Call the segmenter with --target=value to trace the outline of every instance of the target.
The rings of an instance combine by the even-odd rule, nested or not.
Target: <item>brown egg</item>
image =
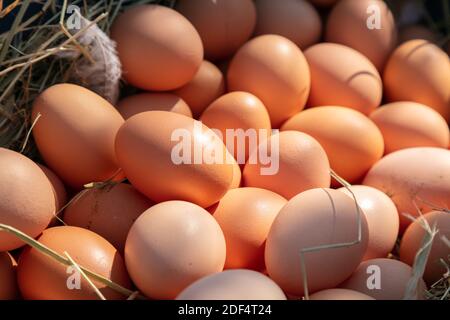
[[[280,0],[276,1],[268,0],[257,0],[255,3],[257,11],[257,21],[255,31],[255,35],[271,34],[275,34],[283,36],[287,38],[296,44],[302,49],[304,49],[320,41],[322,29],[322,24],[321,19],[317,11],[310,3],[303,0]]]
[[[225,93],[225,82],[223,74],[215,65],[208,61],[204,60],[201,65],[198,71],[192,80],[182,87],[174,91],[175,94],[183,99],[189,106],[196,118],[205,110],[210,103]]]
[[[328,159],[325,152],[319,143],[315,139],[308,135],[303,133],[292,131],[287,131],[272,135],[269,139],[261,142],[257,149],[253,151],[243,171],[244,185],[248,187],[255,187],[270,190],[288,199],[292,198],[299,193],[312,188],[326,188],[330,186],[330,169]]]
[[[117,44],[117,50],[122,66],[124,79],[130,84],[142,89],[162,91],[176,89],[188,83],[195,75],[203,59],[203,47],[199,34],[191,23],[184,17],[173,9],[158,5],[139,5],[128,9],[116,18],[111,28],[111,37]]]
[[[265,262],[269,276],[286,292],[301,297],[304,293],[304,284],[301,262],[303,260],[306,269],[308,289],[310,293],[334,287],[346,279],[354,271],[361,261],[367,248],[368,238],[367,222],[363,214],[359,214],[353,200],[340,191],[322,188],[309,190],[299,194],[288,202],[282,209],[273,223],[267,239],[265,253]],[[301,256],[302,250],[318,246],[351,243],[358,240],[358,231],[361,231],[361,241],[354,245],[344,247],[324,249],[317,251],[304,253],[304,261]],[[362,225],[357,225],[359,220]]]
[[[220,200],[230,186],[233,180],[235,160],[227,156],[227,151],[220,138],[200,122],[185,116],[170,112],[158,111],[151,111],[139,114],[127,120],[118,132],[116,140],[116,150],[119,163],[129,180],[135,188],[156,202],[171,200],[186,200],[197,204],[203,207],[207,207]]]
[[[385,144],[385,153],[387,154],[402,149],[414,147],[433,147],[448,148],[450,141],[450,132],[446,121],[441,115],[432,109],[424,105],[413,102],[398,102],[388,104],[374,111],[370,116],[371,120],[378,126],[383,136]]]
[[[329,43],[321,43],[311,47],[305,51],[305,56],[309,64],[311,72],[311,90],[308,102],[308,105],[314,107],[331,105],[347,107],[357,110],[367,115],[380,105],[382,94],[382,84],[380,76],[377,70],[366,57],[351,48],[339,44]]]
[[[359,292],[352,290],[335,288],[333,289],[328,289],[320,291],[315,293],[310,296],[310,300],[376,300],[369,296]]]
[[[64,185],[60,178],[52,171],[44,165],[37,163],[38,167],[39,166],[46,176],[51,184],[55,198],[55,204],[56,212],[58,212],[67,202],[68,198],[66,190]]]
[[[382,71],[390,54],[397,44],[397,31],[393,15],[386,3],[381,0],[341,0],[333,8],[328,18],[326,29],[325,41],[330,42],[339,43],[352,48],[360,52],[370,60],[378,70]]]
[[[64,265],[34,248],[26,247],[19,258],[17,271],[20,290],[24,298],[28,300],[62,300],[99,299],[94,290],[83,277],[72,267]],[[114,247],[104,239],[95,233],[82,228],[67,226],[47,228],[38,239],[40,243],[62,255],[67,252],[77,264],[105,277],[122,286],[129,288],[130,283],[123,259]],[[128,298],[99,282],[91,279],[100,292],[108,299],[123,299]]]
[[[413,274],[412,268],[403,262],[391,259],[381,258],[379,259],[373,259],[362,262],[354,272],[340,287],[357,291],[372,297],[377,300],[402,300],[405,296],[407,286]],[[421,278],[414,298],[417,300],[423,299],[426,286]]]
[[[360,185],[355,185],[348,188],[340,188],[339,191],[342,191],[353,199],[355,197],[358,204],[364,214],[367,221],[369,232],[368,247],[364,256],[363,260],[387,257],[394,247],[396,243],[399,229],[399,216],[395,205],[387,195],[380,191],[371,187]]]
[[[103,237],[122,253],[124,249],[126,238],[129,230],[134,222],[142,213],[153,205],[151,201],[137,191],[129,184],[121,183],[98,189],[91,189],[85,190],[76,195],[64,212],[64,222],[69,225],[88,229]]]
[[[316,5],[320,7],[330,7],[335,4],[338,0],[308,0],[315,5]]]
[[[432,207],[439,207],[446,208],[450,207],[450,158],[450,151],[445,149],[424,147],[400,150],[387,155],[373,166],[364,179],[363,184],[374,187],[382,191],[388,195],[396,205],[400,216],[400,234],[402,234],[406,227],[411,223],[410,219],[404,216],[405,213],[417,217],[419,214],[418,209],[424,213],[432,210]]]
[[[264,254],[265,242],[272,223],[280,210],[287,203],[286,199],[279,195],[268,190],[256,188],[239,188],[228,191],[218,204],[213,214],[224,233],[226,244],[226,256],[225,268],[230,269],[243,268],[247,269],[264,270]]]
[[[225,58],[233,55],[242,44],[249,39],[253,32],[256,21],[256,11],[252,0],[178,0],[175,8],[188,19],[195,27],[199,33],[205,50],[205,56],[209,59],[213,60]]]
[[[125,120],[136,114],[148,111],[168,111],[178,113],[192,118],[192,113],[189,107],[183,99],[173,94],[167,93],[142,93],[127,97],[118,102],[117,108]]]
[[[233,165],[233,176],[231,184],[229,189],[232,189],[239,188],[241,184],[242,176],[242,172],[240,167],[237,163]]]
[[[275,35],[262,35],[251,40],[241,47],[232,60],[227,75],[228,91],[245,91],[253,94],[259,98],[267,108],[271,119],[272,127],[279,127],[281,123],[297,112],[302,110],[307,100],[310,89],[310,77],[308,64],[301,50],[291,41],[281,36]]]
[[[53,191],[52,186],[42,170],[30,159],[16,152],[4,148],[0,148],[0,223],[8,225],[18,229],[31,237],[36,237],[46,228],[55,213],[55,197]],[[25,244],[16,237],[4,231],[0,231],[0,251],[12,250],[20,247]]]
[[[176,300],[286,300],[286,297],[281,289],[268,277],[258,272],[242,269],[228,270],[204,277],[190,285],[177,296]]]
[[[437,46],[425,40],[411,40],[403,44],[396,49],[391,56],[385,68],[383,78],[386,95],[389,101],[411,101],[421,103],[434,109],[438,112],[448,121],[450,121],[450,64],[448,55]]]
[[[0,252],[0,300],[16,300],[19,296],[19,292],[16,277],[16,270],[17,264],[13,257],[7,252]]]
[[[133,281],[142,292],[150,298],[161,299],[173,299],[185,288],[195,281],[203,277],[223,270],[226,252],[224,235],[215,219],[204,209],[194,204],[183,201],[168,201],[155,205],[143,213],[132,226],[127,239],[125,249],[125,257],[127,268]]]
[[[224,95],[213,102],[201,115],[200,120],[209,128],[219,130],[222,138],[228,150],[235,158],[239,164],[245,164],[250,152],[258,145],[260,141],[268,138],[271,133],[271,127],[270,118],[266,108],[261,101],[255,96],[246,92],[235,91]]]
[[[306,110],[299,113],[290,119],[282,126],[281,130],[297,130],[308,134],[315,138],[319,142],[326,152],[332,168],[339,175],[350,183],[356,182],[363,177],[366,172],[370,169],[372,165],[382,157],[384,147],[383,138],[380,132],[374,123],[362,114],[349,108],[328,106],[326,107],[319,107]],[[334,186],[339,186],[341,185],[333,181]]]
[[[85,88],[71,84],[56,84],[47,89],[36,98],[33,105],[33,119],[37,118],[38,114],[42,114],[33,129],[33,135],[41,155],[49,167],[66,183],[75,188],[80,188],[85,184],[96,181],[102,181],[112,178],[118,171],[114,149],[114,141],[116,133],[124,121],[120,114],[111,104],[95,93]]]
[[[398,43],[401,44],[410,40],[419,39],[427,40],[428,41],[433,43],[437,43],[439,40],[439,36],[431,30],[424,26],[420,25],[407,25],[409,26],[402,27],[399,31]]]
[[[412,223],[406,230],[402,238],[399,252],[400,256],[400,260],[411,266],[413,265],[416,254],[422,248],[426,230],[422,224],[427,222],[431,229],[435,226],[438,231],[433,240],[431,249],[424,274],[424,280],[430,285],[441,279],[446,271],[445,266],[441,263],[440,259],[442,259],[448,263],[448,257],[450,254],[450,247],[444,242],[443,237],[450,239],[450,213],[445,211],[433,211],[425,214],[417,220]]]

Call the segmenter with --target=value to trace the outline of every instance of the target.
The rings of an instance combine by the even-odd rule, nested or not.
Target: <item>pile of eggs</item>
[[[449,149],[450,93],[450,64],[448,55],[438,46],[411,31],[400,45],[393,15],[382,0],[255,0],[178,0],[174,9],[157,5],[137,5],[120,14],[112,24],[111,37],[116,43],[125,83],[140,90],[123,98],[114,106],[89,89],[65,82],[45,89],[34,102],[32,120],[38,119],[32,133],[45,166],[13,151],[0,148],[0,224],[12,226],[59,254],[69,254],[77,264],[150,299],[294,299],[341,300],[403,299],[413,274],[414,261],[429,227],[437,229],[425,269],[413,297],[423,299],[427,288],[444,276],[450,250],[445,239],[450,239],[450,153]],[[0,299],[98,299],[98,292],[82,277],[78,288],[69,285],[69,268],[5,230],[0,232]],[[193,143],[232,159],[220,162],[180,163],[173,162],[174,132],[187,132]],[[252,149],[248,144],[240,160],[226,135],[210,134],[213,128],[219,131],[255,129],[265,133]],[[248,160],[266,144],[278,144],[277,169],[273,174],[261,174],[267,163]],[[97,280],[92,282],[106,299],[127,299],[123,294]],[[368,6],[378,6],[382,28],[368,28]],[[330,12],[324,19],[318,12]]]

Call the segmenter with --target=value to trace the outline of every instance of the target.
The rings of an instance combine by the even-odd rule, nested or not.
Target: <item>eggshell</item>
[[[240,167],[236,162],[233,166],[233,176],[231,184],[229,189],[239,188],[241,184],[242,178],[242,172]]]
[[[309,293],[335,287],[349,276],[354,271],[361,261],[367,248],[368,240],[368,229],[366,220],[363,214],[359,214],[353,200],[340,191],[322,188],[309,190],[299,194],[290,200],[281,210],[272,225],[267,239],[265,251],[265,261],[268,274],[284,291],[297,296],[302,296],[304,292],[304,283],[301,262],[303,261],[306,268],[308,288]],[[358,216],[361,222],[361,241],[357,244],[345,247],[325,249],[319,251],[304,253],[302,261],[301,255],[302,250],[319,246],[353,242],[358,240]]]
[[[434,109],[438,112],[448,121],[450,121],[450,64],[448,55],[437,46],[425,40],[411,40],[403,44],[396,49],[391,56],[385,68],[383,78],[387,99],[392,102],[399,101],[411,101],[421,103]]]
[[[192,203],[181,201],[170,201],[157,204],[143,213],[132,226],[127,239],[125,249],[125,261],[131,277],[139,289],[150,298],[161,299],[173,299],[185,288],[195,281],[203,277],[223,270],[225,259],[225,241],[223,233],[215,219],[204,209]]]
[[[431,206],[446,208],[450,207],[450,159],[450,151],[437,148],[421,147],[401,150],[387,155],[373,166],[364,179],[363,184],[379,189],[388,195],[395,204],[400,215],[400,233],[402,234],[406,227],[411,223],[410,219],[404,216],[404,213],[414,216],[418,216],[418,209],[424,213],[432,210]]]
[[[250,38],[253,32],[256,21],[256,11],[252,0],[178,0],[175,8],[188,19],[195,27],[199,32],[204,48],[206,57],[213,60],[225,58],[234,54],[241,45]]]
[[[315,139],[308,135],[303,133],[292,131],[287,131],[272,135],[268,140],[261,142],[258,149],[254,150],[244,168],[243,174],[245,186],[267,189],[279,194],[287,199],[290,199],[299,193],[312,188],[326,188],[330,186],[330,169],[328,159],[325,152],[319,143]],[[269,159],[262,158],[261,153],[266,155],[268,150],[271,154]],[[268,159],[271,161],[266,163]]]
[[[168,111],[178,113],[192,118],[192,113],[189,107],[183,99],[173,94],[167,93],[142,93],[126,97],[118,102],[117,108],[123,117],[127,119],[136,114],[148,111]]]
[[[326,152],[332,168],[339,175],[350,183],[356,182],[363,177],[373,164],[381,158],[383,154],[384,146],[382,134],[373,122],[362,114],[354,110],[342,107],[327,106],[309,109],[301,112],[290,119],[282,126],[281,130],[297,130],[310,135],[315,138],[319,142]],[[336,186],[340,184],[332,183]]]
[[[99,299],[92,288],[83,277],[79,274],[80,289],[73,289],[77,282],[76,268],[64,265],[34,248],[26,247],[19,258],[17,271],[20,290],[25,299],[36,300],[87,300]],[[46,229],[37,241],[62,255],[67,252],[77,264],[97,273],[126,288],[131,287],[123,259],[113,246],[94,232],[82,228],[67,226],[63,226]],[[122,299],[126,297],[94,279],[93,282],[106,299]]]
[[[402,300],[405,296],[407,286],[412,276],[413,272],[412,268],[403,262],[391,259],[380,258],[363,261],[354,272],[340,287],[357,291],[372,297],[377,300]],[[415,299],[420,300],[424,298],[425,283],[420,278]],[[377,286],[377,279],[379,279],[379,286]]]
[[[259,98],[267,108],[271,119],[272,127],[279,127],[281,123],[297,112],[302,110],[307,100],[310,89],[310,77],[308,64],[301,50],[291,41],[281,36],[275,35],[262,35],[251,40],[241,47],[232,60],[227,75],[228,91],[245,91],[253,94]]]
[[[393,15],[386,3],[381,0],[342,0],[337,3],[331,11],[327,21],[325,41],[330,42],[339,43],[352,48],[360,52],[370,60],[378,70],[382,71],[390,54],[397,44],[397,31]]]
[[[351,108],[359,111],[367,115],[380,105],[382,94],[382,82],[379,73],[370,61],[358,51],[340,44],[328,43],[321,43],[308,48],[305,52],[305,56],[308,62],[311,73],[311,88],[308,105],[312,107],[332,105]]]
[[[301,48],[304,49],[320,41],[322,29],[322,24],[321,19],[317,11],[309,2],[302,0],[280,0],[276,1],[266,0],[257,0],[255,3],[257,11],[257,21],[255,31],[255,35],[271,34],[275,34],[283,36],[289,39]]]
[[[446,121],[441,115],[432,109],[424,105],[413,102],[398,102],[388,104],[374,111],[370,116],[382,133],[385,144],[385,154],[390,153],[402,149],[414,147],[433,147],[448,148],[450,141],[450,132]]]
[[[399,36],[398,43],[401,44],[410,40],[419,39],[421,39],[426,40],[430,42],[435,43],[439,41],[439,36],[435,33],[426,27],[421,25],[416,24],[414,25],[410,25],[400,28],[399,32]]]
[[[308,298],[311,300],[376,300],[369,296],[353,290],[335,288],[333,289],[328,289],[317,292],[313,294]]]
[[[264,275],[254,271],[242,269],[228,270],[207,276],[195,282],[182,291],[177,297],[177,300],[286,300],[286,297],[281,289],[271,279]]]
[[[339,190],[356,200],[359,206],[364,214],[368,224],[369,234],[368,247],[363,259],[366,260],[376,258],[382,258],[387,257],[396,244],[399,227],[399,217],[395,205],[387,195],[380,191],[371,187],[360,185],[355,185],[348,188],[340,188]]]
[[[41,169],[30,159],[16,152],[4,148],[0,148],[0,223],[8,225],[18,229],[31,237],[36,237],[46,228],[55,212],[55,198],[51,184]],[[0,251],[12,250],[20,247],[25,244],[15,236],[4,231],[0,231]]]
[[[44,165],[37,163],[39,167],[44,173],[48,179],[51,184],[55,198],[55,204],[56,212],[60,210],[67,202],[68,198],[66,190],[64,185],[60,178],[52,171]]]
[[[246,268],[244,269],[264,270],[264,254],[265,242],[272,223],[280,210],[287,203],[286,199],[279,195],[268,190],[256,188],[239,188],[228,191],[220,201],[213,214],[224,233],[226,244],[226,257],[225,268],[227,269]]]
[[[204,60],[196,74],[192,80],[182,87],[174,91],[175,94],[183,99],[189,106],[195,117],[198,117],[207,107],[210,104],[216,99],[225,93],[225,80],[221,70],[209,61]]]
[[[156,202],[179,199],[196,203],[203,207],[207,207],[218,201],[225,194],[233,180],[235,160],[228,162],[226,149],[219,137],[199,122],[188,117],[171,112],[159,111],[151,111],[136,115],[127,120],[118,132],[116,140],[116,152],[119,163],[129,180],[135,188]],[[208,165],[206,155],[213,152],[224,155]],[[196,164],[196,154],[200,155],[199,160]],[[186,149],[179,151],[178,147]],[[192,150],[191,155],[187,154]]]
[[[434,238],[424,274],[425,281],[430,285],[441,279],[446,271],[445,266],[441,263],[440,258],[448,262],[448,257],[450,254],[450,247],[444,242],[443,237],[450,239],[450,213],[443,211],[433,211],[428,213],[427,213],[411,224],[406,230],[402,238],[399,252],[400,260],[413,267],[415,257],[418,251],[422,248],[426,230],[422,224],[427,222],[432,230],[435,225],[438,231]]]
[[[124,121],[120,114],[110,103],[90,90],[76,85],[64,83],[51,86],[40,94],[34,101],[32,117],[34,121],[40,113],[41,115],[33,129],[33,135],[41,155],[50,169],[67,184],[77,189],[90,182],[102,181],[112,178],[118,171],[114,148],[114,141],[116,133]]]
[[[126,10],[115,19],[111,29],[111,37],[117,44],[117,50],[122,66],[124,79],[130,84],[142,89],[162,91],[176,89],[188,83],[195,75],[198,70],[203,59],[203,47],[199,34],[191,23],[184,17],[173,9],[164,6],[154,5],[138,5]]]
[[[16,279],[16,270],[17,264],[13,257],[7,252],[0,252],[0,300],[16,300],[19,296],[19,292]]]
[[[99,189],[88,189],[83,191],[76,195],[64,212],[64,222],[68,225],[80,227],[88,229],[103,237],[113,245],[119,252],[123,252],[127,235],[134,221],[146,210],[151,207],[153,203],[147,198],[136,190],[129,184],[121,183]]]

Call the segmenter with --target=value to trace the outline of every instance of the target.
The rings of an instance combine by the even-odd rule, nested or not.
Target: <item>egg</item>
[[[286,199],[279,195],[268,190],[257,188],[239,188],[228,191],[218,204],[217,208],[214,210],[213,215],[224,233],[226,244],[226,256],[225,269],[235,269],[239,268],[259,270],[264,270],[264,252],[265,242],[271,226],[278,213],[286,203]]]
[[[358,205],[364,214],[367,221],[369,233],[368,242],[368,247],[363,259],[366,260],[376,258],[382,258],[387,257],[394,247],[396,243],[399,229],[399,216],[395,205],[387,195],[377,189],[371,187],[360,185],[354,185],[347,189],[346,187],[338,189],[357,201]]]
[[[110,31],[112,39],[116,42],[118,54],[122,66],[124,79],[130,84],[141,89],[160,91],[171,90],[181,87],[193,79],[203,60],[203,51],[202,40],[193,25],[184,17],[173,9],[164,6],[154,5],[138,5],[126,10],[115,19]]]
[[[447,148],[450,143],[450,132],[446,121],[441,115],[432,109],[424,105],[413,102],[394,102],[381,107],[374,111],[370,116],[371,120],[375,123],[382,133],[385,144],[385,154],[390,153],[402,149],[416,147],[434,147]]]
[[[256,11],[253,1],[249,0],[178,0],[175,8],[188,19],[195,27],[199,32],[204,48],[206,57],[213,60],[222,59],[231,56],[245,42],[249,39],[253,32],[256,21]]]
[[[317,6],[322,7],[330,7],[335,4],[338,0],[308,0],[312,3]]]
[[[0,148],[0,223],[9,225],[19,230],[32,237],[38,236],[47,226],[55,213],[55,198],[52,186],[44,173],[33,161],[19,153],[4,148]],[[4,231],[0,231],[0,252],[15,249],[25,245],[22,241],[13,235]]]
[[[312,188],[326,188],[330,186],[330,169],[328,159],[324,150],[316,140],[307,134],[293,131],[286,131],[272,135],[269,139],[261,142],[257,149],[254,150],[244,168],[243,174],[244,184],[247,187],[254,187],[266,189],[274,192],[288,199],[292,198],[299,193]]]
[[[413,273],[412,268],[403,262],[391,259],[380,258],[363,261],[354,272],[345,282],[339,286],[343,288],[357,291],[372,297],[377,300],[404,300],[408,283],[412,277]],[[414,298],[421,301],[424,297],[426,286],[422,279],[419,279],[418,286]]]
[[[235,160],[228,156],[226,149],[219,137],[198,121],[188,117],[171,112],[159,111],[151,111],[142,113],[128,119],[118,132],[116,140],[116,152],[119,163],[132,185],[139,191],[155,202],[170,200],[184,200],[193,202],[203,207],[208,207],[221,199],[233,181]]]
[[[297,114],[286,122],[281,129],[282,131],[289,130],[295,130],[303,132],[312,136],[319,142],[326,152],[332,168],[335,172],[350,183],[354,183],[361,179],[365,174],[383,155],[384,145],[382,134],[372,121],[359,112],[345,107],[326,106],[308,109]],[[332,183],[336,186],[340,185],[335,182]]]
[[[36,249],[31,247],[26,247],[19,257],[17,272],[19,287],[24,298],[28,300],[88,300],[99,299],[94,290],[82,276],[78,273],[74,267],[64,265]],[[40,243],[63,256],[66,251],[77,264],[105,277],[126,288],[130,288],[131,284],[122,258],[115,248],[103,238],[91,231],[81,228],[69,226],[47,228],[38,239]],[[120,293],[95,280],[91,279],[96,286],[106,299],[123,299],[128,298]]]
[[[304,292],[304,280],[302,274],[302,260],[306,269],[308,289],[310,294],[321,290],[335,287],[349,276],[354,271],[361,261],[367,248],[368,240],[368,231],[366,219],[363,214],[358,211],[354,201],[342,192],[336,190],[319,188],[305,191],[292,198],[280,211],[272,225],[267,239],[265,251],[265,261],[268,274],[284,291],[296,296],[302,296]],[[326,245],[357,242],[359,230],[361,234],[361,241],[353,245],[304,253],[302,259],[301,252],[306,249]]]
[[[33,135],[41,156],[50,169],[67,184],[76,189],[80,189],[85,184],[110,179],[116,175],[119,169],[114,152],[114,141],[116,133],[124,121],[118,111],[107,101],[93,92],[80,86],[65,83],[51,86],[41,93],[35,100],[33,105],[32,116],[33,121],[41,114],[33,129]]]
[[[400,235],[411,222],[411,220],[403,214],[413,215],[417,217],[419,214],[418,210],[424,213],[432,210],[432,207],[439,207],[446,208],[450,207],[450,199],[448,195],[450,194],[450,151],[445,149],[426,147],[419,147],[400,150],[387,155],[373,166],[364,179],[363,184],[376,188],[387,194],[396,205],[398,211],[400,216]]]
[[[397,31],[393,15],[386,3],[381,0],[342,0],[337,3],[331,11],[327,21],[325,41],[342,44],[352,48],[360,52],[370,60],[378,70],[382,71],[390,54],[397,44]]]
[[[423,104],[432,108],[438,112],[448,121],[450,121],[450,80],[450,63],[448,55],[437,46],[425,40],[411,40],[404,43],[393,52],[388,62],[384,71],[383,80],[387,99],[391,102],[402,101],[411,101]]]
[[[177,300],[286,300],[286,297],[281,289],[271,279],[264,275],[254,271],[242,269],[236,269],[234,270],[228,270],[204,277],[190,285],[177,296]]]
[[[443,277],[444,274],[447,270],[440,260],[441,259],[448,263],[448,258],[450,254],[450,248],[444,241],[443,236],[450,240],[450,213],[445,211],[432,211],[425,214],[412,223],[406,230],[402,238],[399,252],[400,260],[411,266],[414,264],[415,256],[424,244],[423,242],[426,234],[426,230],[422,224],[427,223],[432,230],[436,225],[437,233],[434,237],[430,253],[428,257],[424,274],[424,279],[430,286]]]
[[[233,176],[231,184],[229,189],[232,189],[239,188],[241,184],[242,178],[242,172],[240,167],[236,162],[233,166]]]
[[[337,288],[332,289],[328,289],[317,292],[313,294],[308,298],[311,300],[376,300],[371,297],[362,293],[352,290]]]
[[[167,93],[141,93],[135,95],[129,96],[118,102],[117,107],[124,119],[127,119],[136,114],[148,111],[168,111],[173,112],[187,116],[192,118],[192,113],[189,107],[183,99],[173,94]]]
[[[0,252],[0,284],[1,282],[0,291],[0,300],[16,300],[19,296],[19,292],[16,279],[16,270],[17,264],[13,257],[7,252]]]
[[[119,252],[123,252],[127,235],[133,223],[142,213],[153,205],[151,201],[136,190],[129,184],[121,183],[97,189],[90,189],[84,190],[74,197],[64,212],[64,222],[68,225],[84,228],[92,231],[103,237],[113,245]]]
[[[305,56],[309,64],[311,72],[311,90],[308,102],[309,106],[313,107],[333,105],[351,108],[361,112],[367,115],[371,113],[375,108],[379,106],[382,98],[382,83],[381,78],[376,68],[367,58],[357,51],[353,49],[340,44],[328,43],[321,43],[308,48],[305,52]]]
[[[401,44],[410,40],[419,39],[427,40],[428,41],[433,43],[437,43],[439,40],[439,36],[427,27],[417,24],[413,24],[415,25],[410,25],[400,28],[399,32],[399,36],[398,43]]]
[[[304,49],[320,41],[322,29],[322,24],[321,19],[317,11],[309,2],[302,0],[280,0],[276,1],[266,0],[257,0],[255,3],[257,11],[257,21],[255,31],[255,35],[271,34],[275,34],[283,36],[292,41],[302,49]]]
[[[63,208],[66,204],[68,200],[68,197],[67,192],[63,183],[61,180],[55,173],[45,166],[41,164],[37,163],[38,167],[43,171],[50,183],[52,187],[55,198],[55,204],[56,212],[57,212]]]
[[[283,121],[303,109],[308,97],[310,89],[310,73],[307,61],[299,48],[291,41],[279,35],[264,35],[254,38],[241,47],[231,61],[227,74],[228,91],[245,91],[253,94],[261,100],[269,112],[272,127],[278,128]]]
[[[199,69],[192,80],[182,87],[174,91],[175,94],[183,99],[189,106],[195,117],[198,117],[213,101],[221,96],[225,93],[225,80],[221,70],[209,61],[204,60]]]
[[[130,275],[137,287],[148,297],[158,299],[173,299],[185,288],[200,278],[223,270],[226,254],[226,247],[223,233],[215,219],[204,209],[194,204],[183,201],[167,201],[155,205],[143,213],[132,226],[128,235],[125,248],[125,261]]]

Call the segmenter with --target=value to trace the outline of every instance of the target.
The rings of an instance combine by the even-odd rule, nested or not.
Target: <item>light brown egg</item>
[[[231,184],[229,189],[232,189],[239,188],[241,184],[242,178],[242,172],[240,167],[236,162],[233,166],[233,176]]]
[[[36,98],[33,105],[33,121],[40,113],[40,117],[33,129],[33,135],[41,155],[50,169],[67,184],[77,189],[90,182],[102,181],[112,178],[118,171],[114,148],[114,141],[116,133],[124,121],[118,111],[107,101],[93,92],[83,87],[71,84],[56,84],[47,89]]]
[[[222,59],[233,55],[242,44],[249,39],[253,32],[256,21],[256,11],[253,1],[249,0],[178,0],[175,8],[188,19],[195,27],[199,33],[204,47],[206,58],[213,60]]]
[[[317,6],[322,7],[330,7],[335,4],[338,0],[309,0],[309,2],[310,2]]]
[[[363,260],[387,257],[394,247],[396,243],[399,229],[399,216],[395,205],[387,195],[377,189],[371,187],[360,185],[355,185],[348,188],[342,188],[338,189],[357,201],[358,204],[364,214],[367,221],[369,233],[368,247],[364,256]]]
[[[416,255],[423,245],[424,238],[426,234],[426,230],[423,224],[427,222],[431,229],[435,226],[438,231],[433,240],[431,249],[426,266],[424,274],[424,280],[430,285],[441,279],[446,271],[445,267],[440,260],[441,259],[448,263],[448,257],[450,254],[450,247],[444,242],[443,237],[450,239],[450,213],[443,211],[433,211],[425,214],[417,220],[412,223],[406,230],[402,238],[399,252],[400,260],[412,266]]]
[[[437,46],[425,40],[411,40],[401,45],[394,51],[389,60],[384,71],[383,81],[387,98],[390,102],[401,101],[411,101],[421,103],[434,109],[438,112],[448,121],[450,121],[450,63],[448,55]]]
[[[111,28],[111,37],[117,44],[117,50],[122,66],[124,79],[130,84],[142,89],[160,91],[176,89],[188,83],[195,75],[203,59],[203,47],[199,34],[191,23],[184,17],[173,9],[158,5],[139,5],[128,9],[116,18]]]
[[[305,52],[305,56],[309,64],[311,72],[311,90],[308,102],[309,106],[314,107],[331,105],[347,107],[357,110],[367,115],[380,105],[382,94],[382,82],[379,73],[370,61],[360,53],[348,47],[339,44],[329,43],[321,43],[308,48]]]
[[[304,261],[307,275],[308,291],[311,293],[336,286],[347,278],[354,271],[361,261],[367,248],[368,238],[367,222],[363,214],[359,214],[353,200],[340,191],[320,188],[306,191],[291,199],[282,209],[273,223],[266,242],[265,259],[268,274],[284,291],[297,296],[302,296],[304,292],[304,280],[302,274],[302,261]],[[320,246],[344,243],[351,243],[358,240],[359,229],[361,233],[361,241],[354,245],[344,247],[324,249],[303,254],[304,260],[302,260],[301,253],[304,249]]]
[[[399,44],[401,44],[410,40],[419,39],[421,39],[426,40],[430,42],[435,43],[439,41],[439,36],[431,30],[428,28],[424,26],[416,24],[417,25],[410,25],[400,28],[399,32],[398,43]]]
[[[32,237],[38,236],[47,226],[55,213],[55,198],[52,186],[42,170],[30,159],[16,152],[4,148],[0,148],[0,223],[9,225],[19,230]],[[4,231],[0,231],[0,251],[12,250],[20,247],[25,244],[16,237]]]
[[[175,94],[183,99],[189,106],[196,118],[205,110],[210,103],[225,93],[225,80],[221,70],[209,61],[204,60],[196,74],[192,80],[182,87],[174,91]]]
[[[446,208],[450,207],[450,158],[450,151],[445,149],[425,147],[411,148],[397,151],[386,156],[373,166],[364,179],[363,184],[379,189],[388,195],[396,205],[398,211],[400,216],[400,234],[402,234],[406,227],[411,223],[410,219],[404,216],[405,213],[417,217],[419,214],[418,209],[424,213],[432,210],[432,207],[439,207]]]
[[[125,249],[125,257],[127,268],[134,283],[148,297],[158,299],[173,299],[184,289],[195,281],[203,277],[223,270],[226,254],[225,240],[223,233],[215,219],[204,209],[194,204],[183,201],[167,201],[155,205],[143,213],[132,226],[127,239]]]
[[[13,257],[7,252],[0,252],[0,300],[14,300],[19,298],[19,292],[16,277],[16,272],[17,264]]]
[[[306,110],[299,113],[290,119],[282,126],[281,130],[295,130],[303,132],[312,136],[319,142],[326,152],[332,169],[339,175],[350,183],[354,183],[361,179],[374,163],[382,157],[384,147],[383,138],[379,130],[373,122],[362,114],[349,108],[328,106],[326,107],[319,107]],[[341,186],[335,182],[332,183],[337,186]]]
[[[374,259],[363,261],[354,272],[345,282],[339,286],[343,288],[357,291],[372,297],[377,300],[402,300],[405,296],[407,286],[413,274],[412,268],[403,262],[397,260],[382,258]],[[420,278],[414,299],[418,300],[424,298],[426,286],[422,279]]]
[[[287,38],[296,44],[302,49],[304,49],[320,41],[322,30],[322,24],[321,19],[317,11],[309,2],[302,0],[280,0],[276,1],[268,0],[256,0],[255,3],[257,11],[257,21],[255,31],[255,35],[271,34],[275,34],[283,36]]]
[[[56,212],[58,212],[67,202],[68,198],[66,190],[64,185],[60,178],[52,171],[44,165],[37,163],[39,167],[44,173],[48,179],[52,186],[55,198],[55,204]]]
[[[28,247],[21,253],[18,263],[18,281],[20,290],[24,298],[28,300],[88,300],[99,299],[94,290],[82,276],[72,267],[64,265],[34,248]],[[39,238],[39,242],[62,255],[67,252],[77,264],[103,276],[118,284],[127,288],[131,286],[123,259],[112,245],[94,232],[82,228],[67,226],[47,228]],[[98,281],[92,280],[94,284],[107,299],[123,299],[128,298]]]
[[[125,120],[136,114],[148,111],[166,111],[178,113],[192,118],[192,113],[189,107],[183,99],[173,94],[167,93],[142,93],[126,97],[117,103],[117,108]]]
[[[262,35],[251,40],[241,47],[232,60],[227,75],[228,91],[245,91],[253,94],[261,100],[267,109],[271,119],[272,127],[278,128],[281,123],[297,112],[302,110],[307,100],[310,89],[310,76],[308,64],[301,50],[291,41],[281,36],[275,35]]]
[[[397,44],[397,31],[393,15],[386,3],[381,0],[341,0],[333,8],[328,18],[326,29],[325,41],[330,42],[339,43],[352,48],[360,52],[370,60],[378,70],[382,71],[390,54]]]
[[[328,289],[320,291],[315,293],[310,296],[310,300],[375,300],[375,299],[365,294],[352,290],[337,288],[332,289]]]
[[[225,269],[232,269],[239,268],[259,270],[264,270],[264,254],[265,242],[271,226],[278,213],[286,203],[286,199],[279,195],[268,190],[256,188],[239,188],[228,191],[218,204],[217,208],[214,210],[213,215],[219,224],[224,234],[227,248],[226,252],[227,256],[225,264]]]
[[[255,187],[270,190],[288,199],[292,198],[299,193],[312,188],[326,188],[330,186],[330,171],[329,162],[325,152],[317,140],[306,134],[293,131],[287,131],[272,135],[269,139],[261,142],[257,149],[253,151],[243,171],[244,185],[247,187]]]
[[[394,102],[381,107],[374,111],[370,116],[371,120],[375,123],[382,133],[385,145],[385,153],[387,154],[402,149],[414,147],[433,147],[448,148],[450,141],[450,132],[447,123],[443,117],[434,110],[424,105],[413,102]]]
[[[286,297],[281,289],[268,277],[258,272],[242,269],[228,270],[204,277],[190,285],[177,296],[176,300],[286,300]]]

